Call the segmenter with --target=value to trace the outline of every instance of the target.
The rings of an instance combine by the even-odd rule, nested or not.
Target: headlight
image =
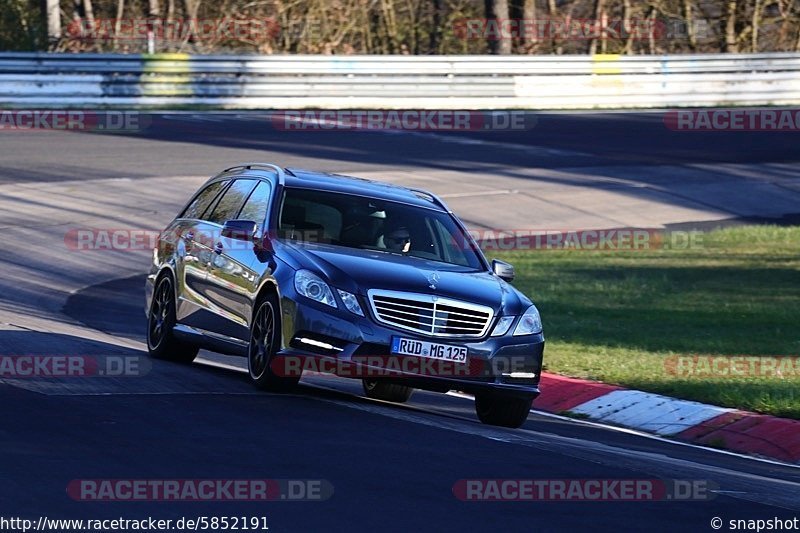
[[[298,270],[295,274],[294,282],[296,291],[300,294],[308,298],[328,305],[335,308],[337,307],[333,294],[328,285],[317,275],[307,270]]]
[[[542,325],[540,315],[537,308],[533,305],[531,305],[522,316],[513,334],[514,336],[538,334],[542,332]]]
[[[337,288],[337,290],[346,308],[351,312],[355,314],[360,316],[364,316],[363,312],[355,295],[346,291]]]
[[[500,318],[491,335],[492,337],[505,335],[508,331],[516,316],[504,316]]]

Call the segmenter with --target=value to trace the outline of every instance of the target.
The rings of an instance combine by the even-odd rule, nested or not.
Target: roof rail
[[[285,170],[281,167],[275,164],[269,163],[263,163],[253,162],[251,163],[245,163],[232,166],[223,170],[223,173],[241,169],[263,168],[275,171],[278,177],[279,184],[283,185],[285,182]]]
[[[410,187],[403,187],[413,192],[427,196],[431,198],[435,204],[437,204],[445,210],[449,212],[450,210],[444,202],[436,195],[428,191],[422,189]]]

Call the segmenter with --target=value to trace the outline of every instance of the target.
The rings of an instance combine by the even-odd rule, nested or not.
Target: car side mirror
[[[514,267],[510,264],[506,262],[500,260],[494,259],[492,262],[492,269],[493,273],[505,281],[510,282],[515,278],[515,272]]]
[[[224,223],[221,233],[222,236],[236,240],[249,241],[253,241],[257,227],[257,223],[250,220],[240,220],[229,220]]]

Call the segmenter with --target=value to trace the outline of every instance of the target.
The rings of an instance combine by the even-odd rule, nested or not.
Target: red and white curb
[[[621,426],[683,441],[800,464],[800,421],[769,416],[669,397],[591,381],[543,373],[540,385],[543,394],[534,401],[533,408],[551,413],[583,416],[594,421]]]

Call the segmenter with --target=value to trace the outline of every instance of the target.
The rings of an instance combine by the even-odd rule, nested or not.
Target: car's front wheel
[[[497,395],[484,393],[485,394],[477,394],[475,398],[475,407],[476,413],[481,422],[491,425],[514,428],[517,428],[523,425],[527,418],[532,405],[532,399]]]
[[[176,324],[176,311],[175,294],[172,280],[169,275],[164,275],[159,280],[156,285],[148,315],[147,342],[149,355],[154,358],[186,363],[191,363],[196,357],[199,350],[197,346],[181,341],[175,337],[173,329]]]
[[[274,364],[275,354],[280,348],[281,342],[281,327],[278,301],[276,295],[268,294],[259,300],[251,326],[250,340],[248,354],[248,368],[251,381],[260,389],[275,392],[281,392],[289,390],[296,386],[301,376],[282,376],[275,372]]]
[[[413,392],[413,388],[402,385],[384,382],[385,381],[363,379],[362,382],[365,395],[370,398],[399,403],[404,403],[410,398]]]

